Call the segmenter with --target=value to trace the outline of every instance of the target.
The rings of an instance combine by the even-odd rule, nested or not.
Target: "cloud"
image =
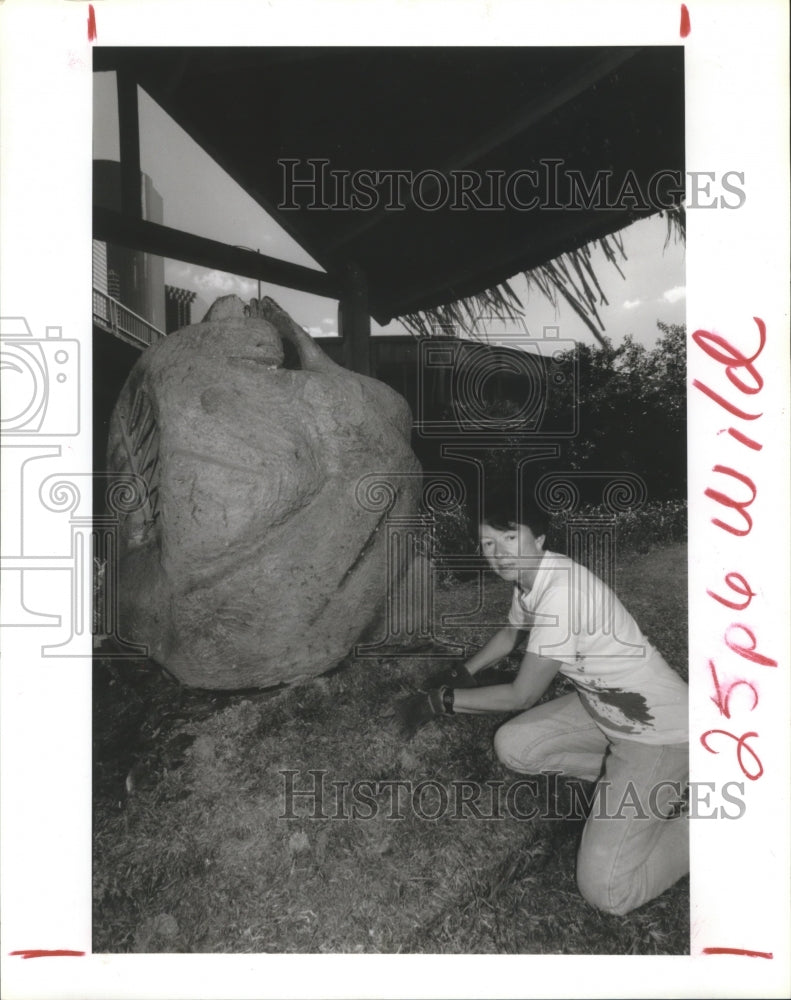
[[[329,327],[334,327],[336,323],[336,318],[330,317],[326,317],[321,320],[322,325]]]
[[[212,271],[196,275],[194,280],[198,288],[206,292],[211,292],[217,295],[236,294],[243,298],[249,297],[254,283],[248,279],[244,279],[218,271]]]
[[[662,300],[670,303],[674,303],[686,297],[686,290],[685,286],[681,285],[679,286],[675,286],[663,292],[662,296]]]
[[[623,304],[623,308],[628,310],[636,308],[642,304],[642,300],[638,298],[633,300],[625,300]]]
[[[254,296],[256,288],[255,281],[239,277],[215,270],[196,268],[181,262],[167,269],[166,279],[168,283],[195,291],[211,302],[222,295],[235,294],[245,301]]]
[[[239,278],[232,274],[226,274],[221,271],[208,271],[202,268],[194,268],[187,264],[180,263],[167,269],[165,280],[170,284],[196,292],[209,302],[213,302],[222,295],[238,295],[244,303],[255,296],[255,282],[249,278]]]
[[[307,328],[307,332],[313,337],[319,337],[325,335],[325,331],[319,326],[311,326]]]

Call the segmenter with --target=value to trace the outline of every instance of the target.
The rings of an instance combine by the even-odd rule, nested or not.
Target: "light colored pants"
[[[688,779],[688,744],[650,745],[627,739],[608,739],[588,714],[575,692],[534,707],[505,723],[495,734],[494,747],[501,762],[517,772],[532,774],[550,771],[598,782],[590,815],[587,819],[577,857],[577,885],[588,903],[608,913],[625,914],[656,897],[689,871],[689,830],[687,817],[665,818]]]

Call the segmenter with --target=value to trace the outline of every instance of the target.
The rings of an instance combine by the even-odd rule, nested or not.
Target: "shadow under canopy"
[[[118,73],[122,163],[127,181],[121,212],[95,208],[95,236],[139,249],[312,291],[343,299],[364,281],[364,311],[380,323],[486,292],[519,272],[537,268],[660,210],[678,208],[684,191],[684,56],[682,46],[649,47],[449,48],[94,48],[94,70]],[[139,181],[136,98],[139,84],[328,272],[287,264],[142,221],[133,192]]]

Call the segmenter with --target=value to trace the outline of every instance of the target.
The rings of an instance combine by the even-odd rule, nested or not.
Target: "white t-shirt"
[[[688,742],[688,686],[644,636],[632,617],[611,589],[590,571],[563,555],[544,552],[532,590],[524,591],[515,585],[508,622],[517,627],[530,629],[526,650],[562,662],[561,673],[572,680],[587,711],[607,736],[654,744],[675,744]]]

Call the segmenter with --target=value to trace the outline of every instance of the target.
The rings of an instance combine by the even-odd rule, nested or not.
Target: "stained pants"
[[[577,884],[584,898],[595,907],[611,914],[625,914],[656,897],[689,871],[689,832],[686,814],[668,818],[688,780],[688,744],[651,745],[628,739],[611,739],[604,734],[584,708],[576,692],[537,706],[505,723],[495,734],[495,752],[506,766],[521,773],[538,774],[547,770],[597,782],[592,807],[585,825],[577,858]]]

